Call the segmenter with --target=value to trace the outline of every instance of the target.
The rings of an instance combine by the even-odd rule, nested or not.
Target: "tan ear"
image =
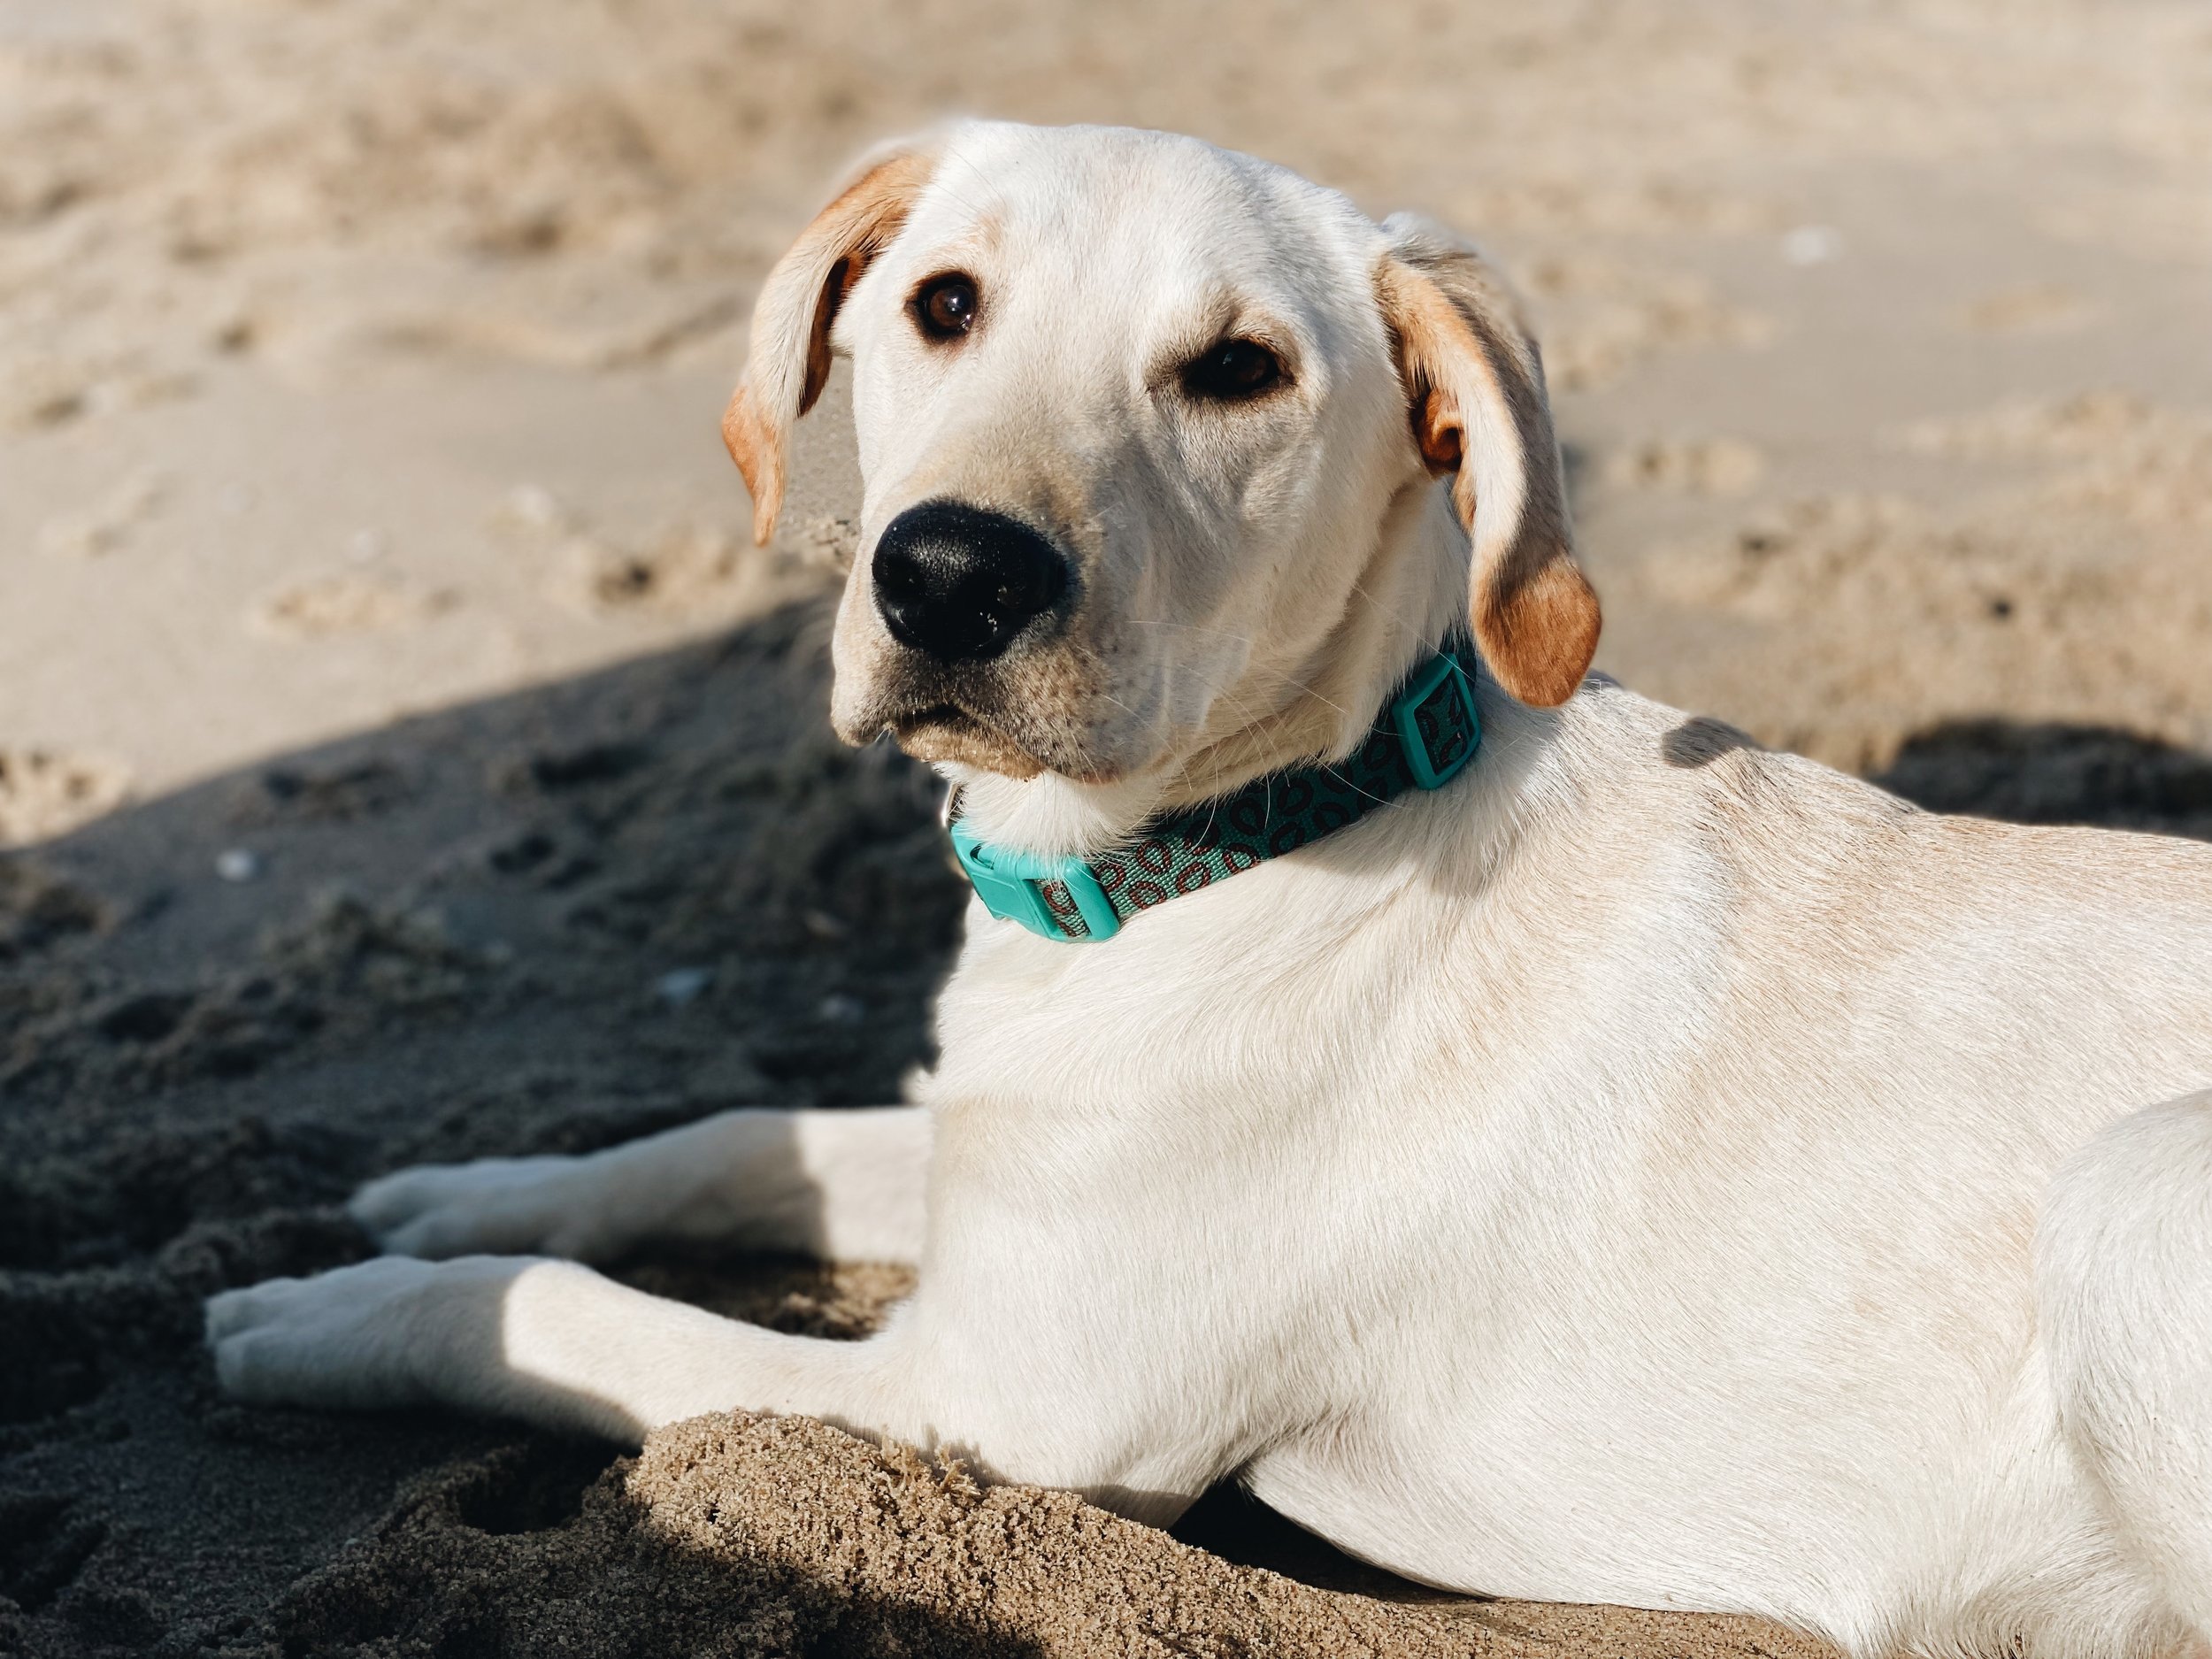
[[[784,492],[787,450],[791,426],[816,403],[828,378],[832,361],[832,330],[840,305],[872,259],[895,238],[936,165],[933,149],[908,144],[878,155],[814,219],[769,273],[754,309],[748,366],[722,418],[722,436],[754,499],[756,543],[765,544],[773,530]]]
[[[1475,639],[1495,679],[1517,699],[1532,705],[1555,706],[1572,696],[1594,656],[1601,626],[1599,601],[1574,559],[1563,473],[1539,354],[1502,280],[1475,251],[1426,220],[1401,213],[1385,223],[1392,245],[1376,272],[1379,302],[1393,339],[1416,442],[1432,472],[1455,475],[1452,498],[1472,543],[1470,611]]]

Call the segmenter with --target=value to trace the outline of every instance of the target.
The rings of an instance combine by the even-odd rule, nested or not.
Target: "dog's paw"
[[[440,1264],[402,1257],[386,1257],[304,1279],[280,1279],[215,1295],[205,1306],[204,1335],[224,1393],[252,1403],[362,1409],[426,1403],[454,1394],[449,1373],[472,1344],[496,1349],[500,1338],[499,1307],[507,1288],[531,1262],[483,1257]]]
[[[551,1156],[416,1167],[384,1177],[360,1187],[349,1204],[349,1212],[389,1254],[437,1259],[475,1254],[533,1254],[582,1260],[603,1259],[619,1247],[603,1219],[606,1206],[588,1158]]]
[[[430,1263],[388,1257],[304,1279],[280,1279],[217,1294],[205,1306],[204,1330],[220,1386],[231,1397],[257,1402],[356,1407],[403,1403],[411,1399],[404,1352],[411,1308],[437,1271]]]

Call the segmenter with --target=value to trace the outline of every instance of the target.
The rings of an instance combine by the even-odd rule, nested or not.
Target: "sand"
[[[1279,157],[1386,209],[1420,206],[1485,236],[1532,293],[1542,322],[1586,558],[1609,608],[1601,664],[1640,687],[1954,810],[2212,834],[2212,21],[2188,0],[1772,8],[1741,0],[1564,7],[904,4],[529,5],[475,0],[14,0],[0,12],[0,1654],[1556,1654],[1807,1655],[1814,1643],[1753,1622],[1440,1598],[1346,1560],[1224,1490],[1170,1536],[795,1422],[710,1417],[657,1435],[635,1461],[492,1424],[243,1411],[219,1401],[195,1340],[197,1299],[215,1287],[354,1260],[366,1247],[335,1207],[360,1179],[414,1160],[592,1148],[739,1103],[883,1102],[927,1052],[926,1002],[958,922],[927,778],[888,750],[843,751],[824,729],[824,610],[857,499],[840,381],[806,428],[786,528],[763,554],[715,432],[758,278],[851,150],[947,109],[1171,125]],[[902,1286],[890,1269],[661,1258],[625,1267],[636,1282],[794,1330],[858,1336]]]

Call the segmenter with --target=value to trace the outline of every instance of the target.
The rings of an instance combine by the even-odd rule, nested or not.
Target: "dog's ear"
[[[1400,213],[1385,223],[1391,244],[1376,272],[1378,295],[1407,399],[1414,440],[1432,472],[1454,476],[1453,500],[1472,543],[1470,605],[1473,634],[1487,664],[1503,687],[1525,704],[1555,706],[1573,695],[1594,653],[1601,622],[1597,597],[1575,562],[1560,458],[1538,352],[1503,280],[1471,249],[1426,220]]]
[[[821,211],[769,273],[752,314],[749,364],[722,419],[724,440],[754,499],[754,539],[764,546],[773,530],[784,492],[787,449],[792,425],[815,403],[830,375],[833,327],[841,304],[872,259],[895,238],[936,165],[933,145],[910,141],[874,153],[841,192]]]

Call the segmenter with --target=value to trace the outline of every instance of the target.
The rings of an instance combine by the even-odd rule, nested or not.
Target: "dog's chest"
[[[974,912],[970,941],[939,1003],[940,1056],[932,1098],[1022,1096],[1048,1103],[1054,1118],[1110,1117],[1133,1125],[1153,1118],[1278,1120],[1331,1096],[1343,1096],[1356,1112],[1405,1061],[1432,1056],[1455,1016],[1451,986],[1424,964],[1432,953],[1387,918],[1335,921],[1325,884],[1287,864],[1276,864],[1134,918],[1118,939],[1098,946],[1042,941]]]

